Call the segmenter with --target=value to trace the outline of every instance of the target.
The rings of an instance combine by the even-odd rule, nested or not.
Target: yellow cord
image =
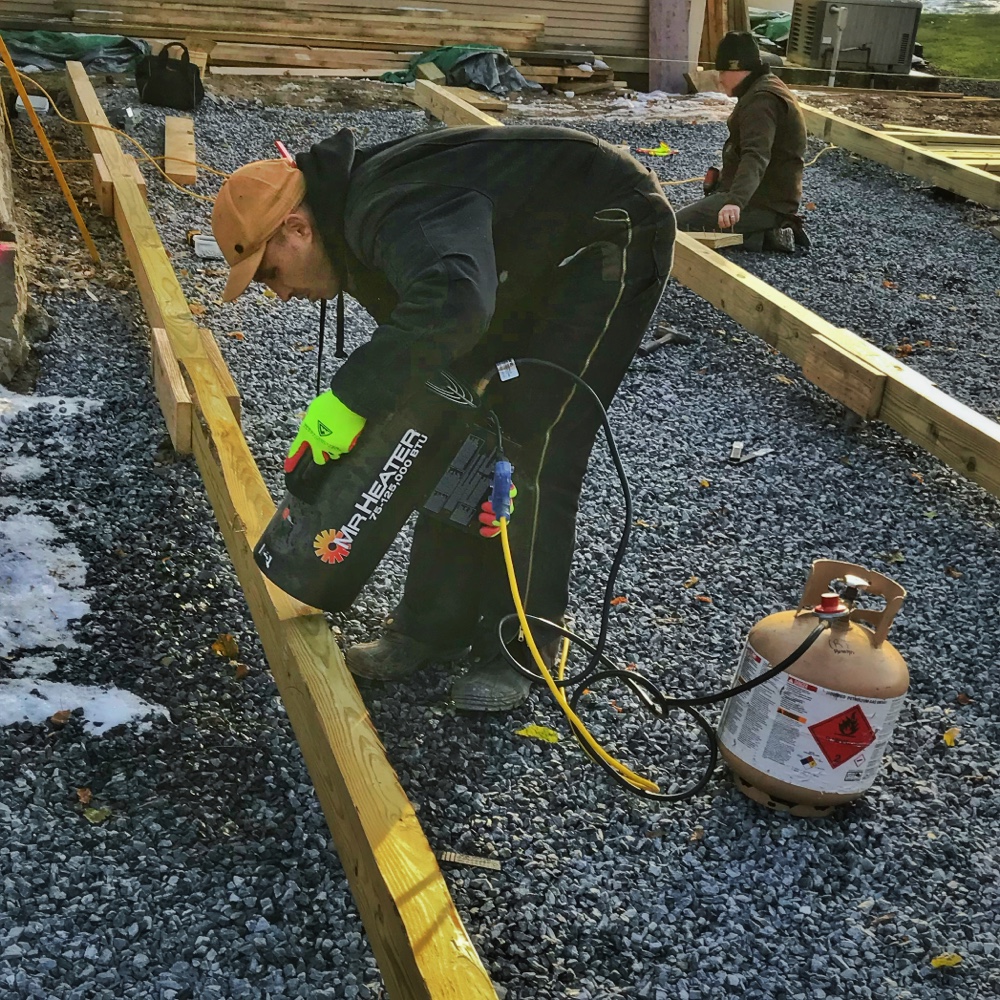
[[[637,788],[654,793],[659,792],[659,786],[635,773],[625,765],[608,754],[592,735],[571,707],[562,687],[556,684],[536,644],[526,617],[514,569],[507,529],[507,518],[500,518],[500,533],[507,573],[512,595],[523,635],[534,660],[552,695],[574,728],[574,734],[581,738],[595,754]],[[558,673],[559,679],[563,680],[570,642],[564,637],[562,645]]]

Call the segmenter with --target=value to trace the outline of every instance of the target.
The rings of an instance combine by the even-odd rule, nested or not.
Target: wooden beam
[[[154,302],[171,351],[193,391],[192,449],[259,633],[272,673],[298,740],[390,997],[394,1000],[493,1000],[496,994],[457,913],[426,837],[386,757],[362,700],[322,614],[279,592],[262,576],[253,560],[252,549],[275,509],[178,282],[116,139],[110,132],[90,130],[99,142],[115,188],[117,223],[141,291]],[[107,121],[81,63],[67,63],[69,87],[79,117],[97,125]]]
[[[192,449],[192,429],[193,407],[191,398],[165,330],[154,327],[151,331],[151,362],[154,387],[174,450],[180,454],[190,454]]]
[[[428,80],[441,86],[446,86],[446,75],[444,71],[433,62],[427,61],[417,65],[415,69],[415,74],[418,79]]]
[[[698,232],[688,231],[685,235],[705,246],[715,249],[744,244],[744,234],[716,232]]]
[[[469,124],[488,126],[502,126],[499,120],[473,107],[467,102],[449,93],[448,89],[426,80],[415,80],[414,101],[420,106],[448,125]]]
[[[176,183],[187,186],[193,185],[197,181],[196,152],[195,148],[194,121],[191,117],[166,116],[164,123],[164,171],[168,177]]]
[[[359,68],[330,69],[274,66],[212,66],[212,77],[232,76],[239,77],[277,77],[300,78],[376,78],[387,72],[397,71],[400,67],[382,66],[367,69]]]
[[[1000,179],[983,170],[963,165],[937,153],[901,139],[889,137],[882,133],[806,104],[800,104],[809,132],[828,142],[866,157],[983,205],[1000,209]]]
[[[111,175],[101,154],[96,152],[93,156],[93,167],[92,180],[98,205],[102,215],[109,217],[114,215],[114,191]],[[148,193],[145,179],[134,156],[127,156],[138,189],[143,200],[148,203]]]
[[[148,204],[148,191],[145,178],[140,169],[135,156],[129,155],[128,158],[134,179],[140,194],[144,202]]]
[[[201,345],[210,363],[214,373],[214,386],[226,397],[237,423],[241,423],[241,413],[242,401],[240,393],[224,360],[217,342],[211,329],[204,327],[198,327],[198,333],[201,339]]]
[[[93,165],[92,180],[96,198],[101,214],[107,217],[114,216],[114,192],[112,179],[101,153],[94,153],[93,158]]]

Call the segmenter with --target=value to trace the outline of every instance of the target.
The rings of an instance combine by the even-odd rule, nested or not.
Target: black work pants
[[[454,368],[470,380],[483,375],[500,359],[534,357],[552,361],[583,377],[608,407],[627,370],[659,300],[671,267],[675,225],[671,208],[656,181],[644,176],[582,226],[579,248],[517,297],[520,304],[496,315],[483,342]],[[592,447],[602,421],[591,396],[558,371],[523,365],[517,378],[502,383],[494,377],[485,400],[497,414],[505,434],[520,444],[520,457],[513,477],[518,492],[508,530],[518,583],[528,613],[557,621],[566,611],[579,496]],[[495,648],[498,622],[514,610],[500,539],[463,533],[431,517],[420,515],[415,530],[403,597],[390,619],[390,627],[443,649],[472,644],[483,654]]]
[[[728,192],[718,192],[707,196],[679,210],[676,216],[677,228],[682,231],[697,232],[709,232],[719,230],[718,216],[721,209],[730,202]],[[768,209],[749,206],[741,210],[740,221],[732,228],[733,233],[748,235],[778,227],[782,218],[779,214]]]

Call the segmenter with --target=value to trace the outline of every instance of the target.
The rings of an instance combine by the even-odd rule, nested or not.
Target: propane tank
[[[798,609],[779,612],[763,619],[751,629],[733,680],[734,686],[756,678],[793,653],[821,622],[827,629],[788,669],[761,685],[728,700],[717,732],[722,753],[743,793],[767,807],[800,816],[825,816],[836,806],[858,799],[874,782],[909,685],[908,669],[901,655],[885,637],[907,593],[896,581],[858,565],[832,560],[815,560]],[[862,590],[882,597],[886,604],[880,611],[854,607]],[[838,581],[843,585],[839,594],[832,586]]]

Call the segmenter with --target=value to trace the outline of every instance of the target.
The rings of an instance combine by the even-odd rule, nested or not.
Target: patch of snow
[[[42,677],[52,673],[57,669],[55,660],[52,656],[40,655],[27,655],[21,657],[12,665],[11,669],[14,676],[25,678]]]
[[[35,456],[24,456],[11,459],[0,471],[0,477],[7,481],[16,482],[24,482],[40,478],[48,471],[41,461]]]
[[[83,708],[84,728],[93,733],[100,734],[122,724],[136,722],[138,732],[150,728],[149,716],[169,717],[167,710],[161,706],[150,703],[129,692],[112,687],[80,686],[31,678],[19,678],[0,683],[0,727],[26,721],[37,725],[59,711]]]

